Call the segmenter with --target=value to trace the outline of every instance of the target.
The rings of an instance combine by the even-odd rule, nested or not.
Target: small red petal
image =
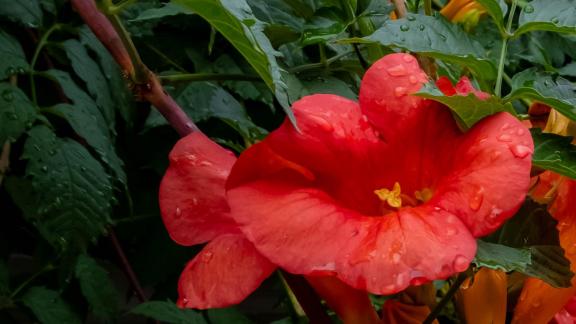
[[[181,307],[203,309],[225,307],[239,303],[250,294],[277,268],[258,252],[250,242],[245,239],[243,235],[222,235],[213,240],[197,255],[187,265],[180,278],[179,285],[179,295],[178,305]]]
[[[164,223],[172,239],[183,245],[192,245],[206,242],[222,234],[237,232],[237,228],[229,214],[229,209],[225,196],[225,182],[236,159],[232,153],[224,149],[199,132],[195,132],[178,141],[170,154],[170,165],[163,178],[160,186],[159,197],[160,207]]]

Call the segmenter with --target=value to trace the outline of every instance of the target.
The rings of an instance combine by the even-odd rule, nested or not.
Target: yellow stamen
[[[414,195],[416,198],[418,200],[422,202],[426,202],[431,199],[433,194],[432,190],[428,188],[425,188],[420,191],[415,191]]]
[[[386,203],[390,206],[395,208],[399,208],[402,206],[401,189],[399,182],[395,182],[393,187],[392,190],[384,189],[386,188],[375,190],[374,192],[379,198],[381,200]]]

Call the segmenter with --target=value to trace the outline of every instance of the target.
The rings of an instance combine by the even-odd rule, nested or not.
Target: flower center
[[[386,188],[374,190],[374,192],[382,202],[386,204],[382,209],[385,211],[390,207],[398,209],[402,207],[403,201],[406,206],[414,207],[431,199],[433,193],[431,189],[427,188],[414,192],[414,196],[407,195],[401,192],[401,187],[399,182],[395,182],[391,190]]]

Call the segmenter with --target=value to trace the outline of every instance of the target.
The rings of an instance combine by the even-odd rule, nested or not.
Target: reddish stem
[[[114,26],[106,16],[100,12],[93,0],[71,0],[73,6],[96,36],[109,51],[124,72],[125,77],[135,76],[135,68],[126,47]],[[200,131],[197,127],[170,95],[165,92],[156,75],[150,71],[146,66],[138,66],[140,74],[146,75],[144,82],[138,82],[133,88],[137,96],[146,100],[156,107],[160,113],[164,116],[172,127],[177,131],[180,136],[185,136],[194,131]]]
[[[137,277],[132,268],[130,263],[127,258],[119,241],[112,227],[108,227],[108,234],[122,264],[124,271],[130,282],[140,302],[144,302],[148,300],[147,299]]]
[[[96,36],[107,49],[126,74],[132,74],[134,71],[134,67],[130,59],[130,57],[119,36],[110,22],[105,15],[100,12],[95,3],[94,0],[71,0],[72,5]]]

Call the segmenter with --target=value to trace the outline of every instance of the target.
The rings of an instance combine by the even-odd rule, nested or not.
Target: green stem
[[[63,25],[57,23],[50,27],[43,35],[39,41],[32,58],[30,66],[29,77],[30,82],[31,92],[32,99],[35,105],[38,105],[37,101],[36,86],[34,76],[34,69],[37,62],[40,54],[42,50],[46,45],[51,34],[61,29]]]
[[[424,11],[426,15],[431,16],[433,12],[432,9],[432,0],[424,0]]]
[[[128,6],[136,2],[138,0],[125,0],[115,5],[112,4],[108,6],[108,12],[111,14],[116,15],[120,13],[122,11]]]
[[[144,64],[130,36],[128,32],[123,25],[120,18],[116,15],[110,13],[106,10],[105,14],[114,28],[118,34],[127,51],[130,58],[134,66],[134,77],[133,79],[136,84],[141,84],[145,83],[148,78],[148,70]]]
[[[513,0],[512,4],[508,18],[504,38],[503,37],[502,47],[499,60],[498,71],[494,93],[495,91],[496,96],[501,97],[501,89],[504,72],[508,40],[511,36],[511,31],[512,23],[517,5],[517,1]]]
[[[188,71],[181,66],[163,53],[155,47],[147,43],[146,42],[146,46],[161,58],[169,64],[180,71],[185,73]]]
[[[462,284],[468,276],[467,271],[461,273],[457,276],[456,280],[452,285],[448,291],[432,311],[426,318],[423,322],[423,324],[431,324],[435,320],[442,310],[448,303],[451,300]]]
[[[25,288],[33,281],[38,277],[43,274],[50,271],[55,269],[55,267],[50,263],[49,263],[37,272],[35,273],[29,278],[21,284],[11,293],[10,298],[11,299],[13,299]]]
[[[326,54],[326,48],[325,44],[321,43],[319,45],[319,50],[320,62],[326,69],[328,66]]]
[[[321,68],[323,68],[326,66],[322,63],[309,63],[311,64],[306,64],[294,67],[290,69],[289,70],[290,73],[298,73],[309,70]],[[354,51],[349,51],[334,56],[326,60],[326,62],[328,66],[339,59],[348,55],[354,53]]]
[[[176,74],[160,76],[159,77],[160,80],[170,82],[180,82],[203,81],[227,81],[231,80],[238,81],[257,81],[259,82],[264,81],[258,76],[253,75],[235,74],[197,73],[192,74]]]
[[[505,58],[506,57],[507,45],[508,38],[504,38],[502,43],[502,47],[499,60],[498,71],[495,88],[494,91],[496,95],[496,96],[500,97],[501,95],[501,90],[502,80],[504,72]]]

